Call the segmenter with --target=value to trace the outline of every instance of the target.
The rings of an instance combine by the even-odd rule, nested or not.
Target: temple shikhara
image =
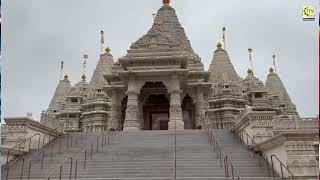
[[[262,82],[255,74],[253,67],[247,69],[247,77],[239,77],[225,47],[225,42],[216,42],[209,70],[205,69],[200,57],[193,49],[184,29],[179,21],[175,10],[170,4],[170,0],[163,0],[163,6],[159,9],[149,30],[131,45],[125,56],[115,59],[112,55],[112,47],[106,49],[101,54],[91,79],[83,73],[78,83],[71,85],[67,74],[60,80],[47,110],[42,112],[40,123],[28,117],[5,117],[6,124],[2,126],[2,146],[4,154],[2,164],[8,168],[15,166],[10,173],[3,169],[7,177],[20,177],[20,169],[24,166],[21,177],[27,177],[29,165],[21,165],[19,159],[31,156],[27,146],[31,144],[31,148],[38,146],[39,150],[52,146],[52,151],[59,150],[60,154],[53,154],[61,161],[52,163],[47,159],[44,166],[40,155],[33,157],[35,164],[31,169],[31,177],[38,178],[57,177],[59,171],[52,175],[48,173],[62,162],[70,148],[80,152],[87,147],[85,142],[80,146],[80,140],[88,143],[90,148],[91,136],[100,137],[101,145],[99,152],[109,148],[102,141],[106,141],[106,132],[118,132],[107,139],[113,149],[106,155],[111,157],[113,153],[120,153],[113,156],[115,160],[122,155],[130,157],[134,156],[138,159],[147,153],[133,148],[130,144],[136,144],[145,150],[146,143],[150,146],[157,144],[157,148],[146,152],[163,153],[164,158],[178,159],[178,164],[175,160],[175,168],[161,173],[162,169],[150,164],[147,175],[140,171],[140,176],[127,173],[116,173],[109,168],[99,171],[98,164],[88,162],[87,168],[76,173],[74,168],[69,171],[73,174],[79,173],[80,178],[132,178],[165,177],[173,177],[179,179],[206,177],[243,177],[251,179],[256,177],[268,179],[274,176],[279,178],[312,179],[318,175],[318,157],[317,152],[318,142],[317,118],[306,118],[300,117],[297,109],[276,71],[275,66],[269,69],[266,82]],[[219,167],[220,160],[215,157],[215,152],[208,153],[213,144],[224,149],[221,156],[233,159],[223,167]],[[184,160],[185,155],[189,158],[198,152],[202,155],[190,162],[195,164],[185,169],[188,162],[179,165],[179,157]],[[167,137],[176,135],[174,155],[162,149],[174,145]],[[40,147],[31,141],[34,134],[39,134]],[[260,161],[251,156],[252,151],[265,160]],[[96,147],[98,152],[99,138],[91,150]],[[48,171],[44,172],[39,170],[40,164]],[[72,137],[79,144],[72,146]],[[131,171],[129,167],[123,164],[125,171]],[[121,145],[127,147],[128,152],[121,149]],[[252,48],[248,50],[251,62]],[[105,166],[113,166],[106,161]],[[164,167],[174,167],[170,163]],[[130,149],[136,153],[130,155]],[[203,167],[203,173],[197,172]],[[83,134],[91,134],[90,138]],[[67,173],[70,165],[66,165]],[[149,157],[156,164],[156,160]],[[23,147],[19,143],[24,142]],[[50,149],[47,156],[50,157]],[[227,158],[223,162],[229,162]],[[191,169],[198,166],[199,169]],[[128,158],[126,163],[130,164]]]

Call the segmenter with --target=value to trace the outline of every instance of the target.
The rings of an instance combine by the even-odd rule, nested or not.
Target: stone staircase
[[[269,175],[267,164],[264,160],[261,160],[261,168],[260,165],[260,160],[258,157],[254,158],[252,153],[249,152],[248,147],[248,146],[242,144],[239,139],[236,138],[230,131],[231,130],[223,129],[215,129],[214,132],[215,134],[218,138],[224,151],[230,156],[239,173],[241,177],[268,177]],[[272,174],[271,167],[270,169],[270,175]]]
[[[75,135],[73,135],[73,143],[72,147],[66,148],[67,137],[63,137],[62,142],[63,147],[60,154],[58,153],[59,143],[54,143],[53,148],[52,159],[50,158],[51,154],[51,147],[45,152],[44,167],[41,172],[41,155],[36,156],[32,162],[31,173],[31,179],[45,179],[62,161],[68,157],[73,157],[72,179],[75,179],[75,161],[77,158],[77,175],[76,179],[90,179],[94,180],[103,179],[121,179],[125,180],[134,179],[140,180],[145,179],[173,179],[174,173],[174,131],[140,131],[138,132],[119,132],[114,136],[110,136],[110,145],[101,146],[101,136],[99,140],[99,149],[97,154],[96,149],[96,140],[100,133],[91,133],[84,135],[81,142],[79,134],[77,136],[77,144],[75,144]],[[185,130],[181,131],[177,131],[176,164],[177,168],[177,179],[226,179],[224,169],[220,167],[219,160],[208,142],[204,131],[198,130]],[[220,137],[220,141],[227,152],[229,152],[242,178],[240,179],[256,179],[265,180],[270,179],[266,167],[260,168],[258,160],[253,158],[245,147],[227,130],[216,130],[216,134]],[[20,179],[22,161],[18,161],[12,165],[9,174],[10,179]],[[69,179],[70,167],[71,164],[69,160],[63,165],[62,172],[62,179]],[[27,179],[28,169],[28,161],[26,159],[23,174],[23,179]],[[88,151],[86,167],[84,170],[84,149]],[[90,161],[90,151],[92,142],[94,143],[92,159]],[[58,179],[59,169],[50,179]],[[1,179],[5,179],[5,174],[4,172]]]

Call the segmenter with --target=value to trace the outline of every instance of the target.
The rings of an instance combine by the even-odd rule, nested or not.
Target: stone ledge
[[[9,118],[4,118],[5,122],[7,126],[13,126],[22,125],[34,130],[36,130],[36,131],[48,134],[52,136],[58,136],[63,134],[62,132],[52,128],[44,125],[39,122],[27,117],[7,117]]]
[[[293,130],[295,131],[290,130],[290,131],[283,132],[273,137],[254,146],[253,147],[254,150],[259,151],[264,151],[266,150],[274,147],[285,142],[286,141],[293,141],[291,140],[298,141],[317,141],[318,133],[319,135],[318,130]]]

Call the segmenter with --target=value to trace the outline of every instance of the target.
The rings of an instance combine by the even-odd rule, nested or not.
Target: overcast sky
[[[152,16],[162,4],[161,0],[27,0],[5,0],[2,5],[2,96],[2,117],[25,116],[27,112],[32,112],[34,118],[39,119],[42,110],[46,110],[53,95],[59,79],[60,63],[62,59],[65,63],[65,68],[72,83],[80,81],[83,54],[89,54],[88,67],[88,74],[90,78],[98,61],[99,53],[100,30],[104,30],[106,43],[110,48],[115,59],[124,55],[131,44],[148,31],[152,23]],[[194,49],[200,55],[207,71],[211,61],[217,42],[221,40],[221,30],[224,25],[227,29],[227,49],[232,62],[241,78],[245,76],[248,65],[247,50],[250,46],[254,51],[253,56],[255,75],[265,82],[269,68],[272,64],[272,54],[276,52],[278,73],[286,87],[301,116],[306,117],[317,116],[318,112],[318,19],[314,22],[302,22],[302,6],[306,4],[318,6],[318,0],[270,0],[266,1],[248,0],[244,1],[234,0],[172,0],[171,4],[176,10],[180,21],[184,27]]]

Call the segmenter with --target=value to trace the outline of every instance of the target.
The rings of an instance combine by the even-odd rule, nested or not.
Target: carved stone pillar
[[[200,126],[203,128],[204,128],[205,114],[206,110],[205,108],[205,104],[204,100],[203,93],[202,89],[198,88],[197,90],[196,109],[196,125],[197,127]]]
[[[128,83],[128,87],[127,96],[128,98],[126,112],[124,124],[124,131],[135,131],[140,130],[140,121],[138,117],[139,108],[138,103],[138,94],[139,90],[136,86],[136,84],[135,80],[131,79],[130,79]]]
[[[120,127],[120,116],[121,111],[119,111],[120,108],[118,107],[121,107],[121,103],[119,95],[117,91],[116,90],[112,90],[109,94],[110,95],[111,105],[110,112],[111,110],[110,117],[110,118],[108,122],[108,128],[110,129],[112,128],[118,130]]]
[[[170,93],[170,110],[169,115],[170,113],[168,128],[169,126],[169,130],[174,130],[176,126],[177,131],[178,130],[183,130],[184,128],[184,124],[182,116],[181,101],[181,96],[180,83],[179,79],[172,79],[171,84],[171,88],[172,86]]]

